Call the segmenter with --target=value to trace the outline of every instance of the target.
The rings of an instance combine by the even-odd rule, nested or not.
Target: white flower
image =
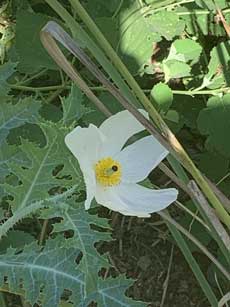
[[[124,148],[123,147],[130,137],[146,128],[138,122],[132,114],[127,111],[122,111],[110,117],[103,122],[99,128],[92,124],[87,128],[77,127],[66,136],[65,140],[66,144],[76,158],[77,158],[81,168],[86,186],[86,194],[85,209],[89,209],[91,203],[94,197],[98,203],[112,210],[117,211],[125,215],[143,217],[149,217],[151,213],[164,209],[177,198],[178,191],[174,188],[155,190],[146,188],[137,184],[145,179],[153,168],[155,168],[166,156],[169,152],[152,136],[147,136]],[[141,112],[147,116],[146,112]]]

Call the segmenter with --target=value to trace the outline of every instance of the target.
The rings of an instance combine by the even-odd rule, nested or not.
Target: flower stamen
[[[98,161],[95,166],[95,170],[96,178],[97,182],[104,186],[111,186],[119,184],[121,180],[121,167],[120,163],[114,160],[110,157],[108,157]]]

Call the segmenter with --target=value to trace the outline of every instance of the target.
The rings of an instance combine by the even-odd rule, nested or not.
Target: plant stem
[[[22,85],[18,85],[10,84],[11,89],[25,91],[30,91],[34,92],[41,91],[50,91],[57,90],[61,89],[61,90],[66,88],[66,86],[62,84],[61,85],[57,85],[41,87],[31,87]]]

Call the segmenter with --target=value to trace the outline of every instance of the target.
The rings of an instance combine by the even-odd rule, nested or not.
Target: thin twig
[[[196,184],[195,181],[191,180],[188,185],[189,189],[193,192],[193,197],[200,205],[209,219],[210,223],[212,224],[219,236],[221,238],[228,250],[229,252],[230,250],[230,238],[228,234],[216,215],[214,210],[209,205],[206,199]]]
[[[167,273],[165,280],[163,284],[163,291],[160,307],[163,307],[164,305],[165,300],[168,287],[169,280],[172,263],[173,258],[174,246],[175,245],[172,245],[170,257],[169,262]]]

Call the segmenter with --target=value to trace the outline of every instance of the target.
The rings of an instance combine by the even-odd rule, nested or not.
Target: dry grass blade
[[[193,197],[200,205],[205,212],[209,219],[210,223],[212,223],[214,227],[218,233],[220,237],[229,251],[230,251],[230,238],[227,232],[223,226],[220,222],[214,211],[209,205],[206,199],[196,184],[193,180],[191,180],[188,185],[189,189],[192,191]]]

